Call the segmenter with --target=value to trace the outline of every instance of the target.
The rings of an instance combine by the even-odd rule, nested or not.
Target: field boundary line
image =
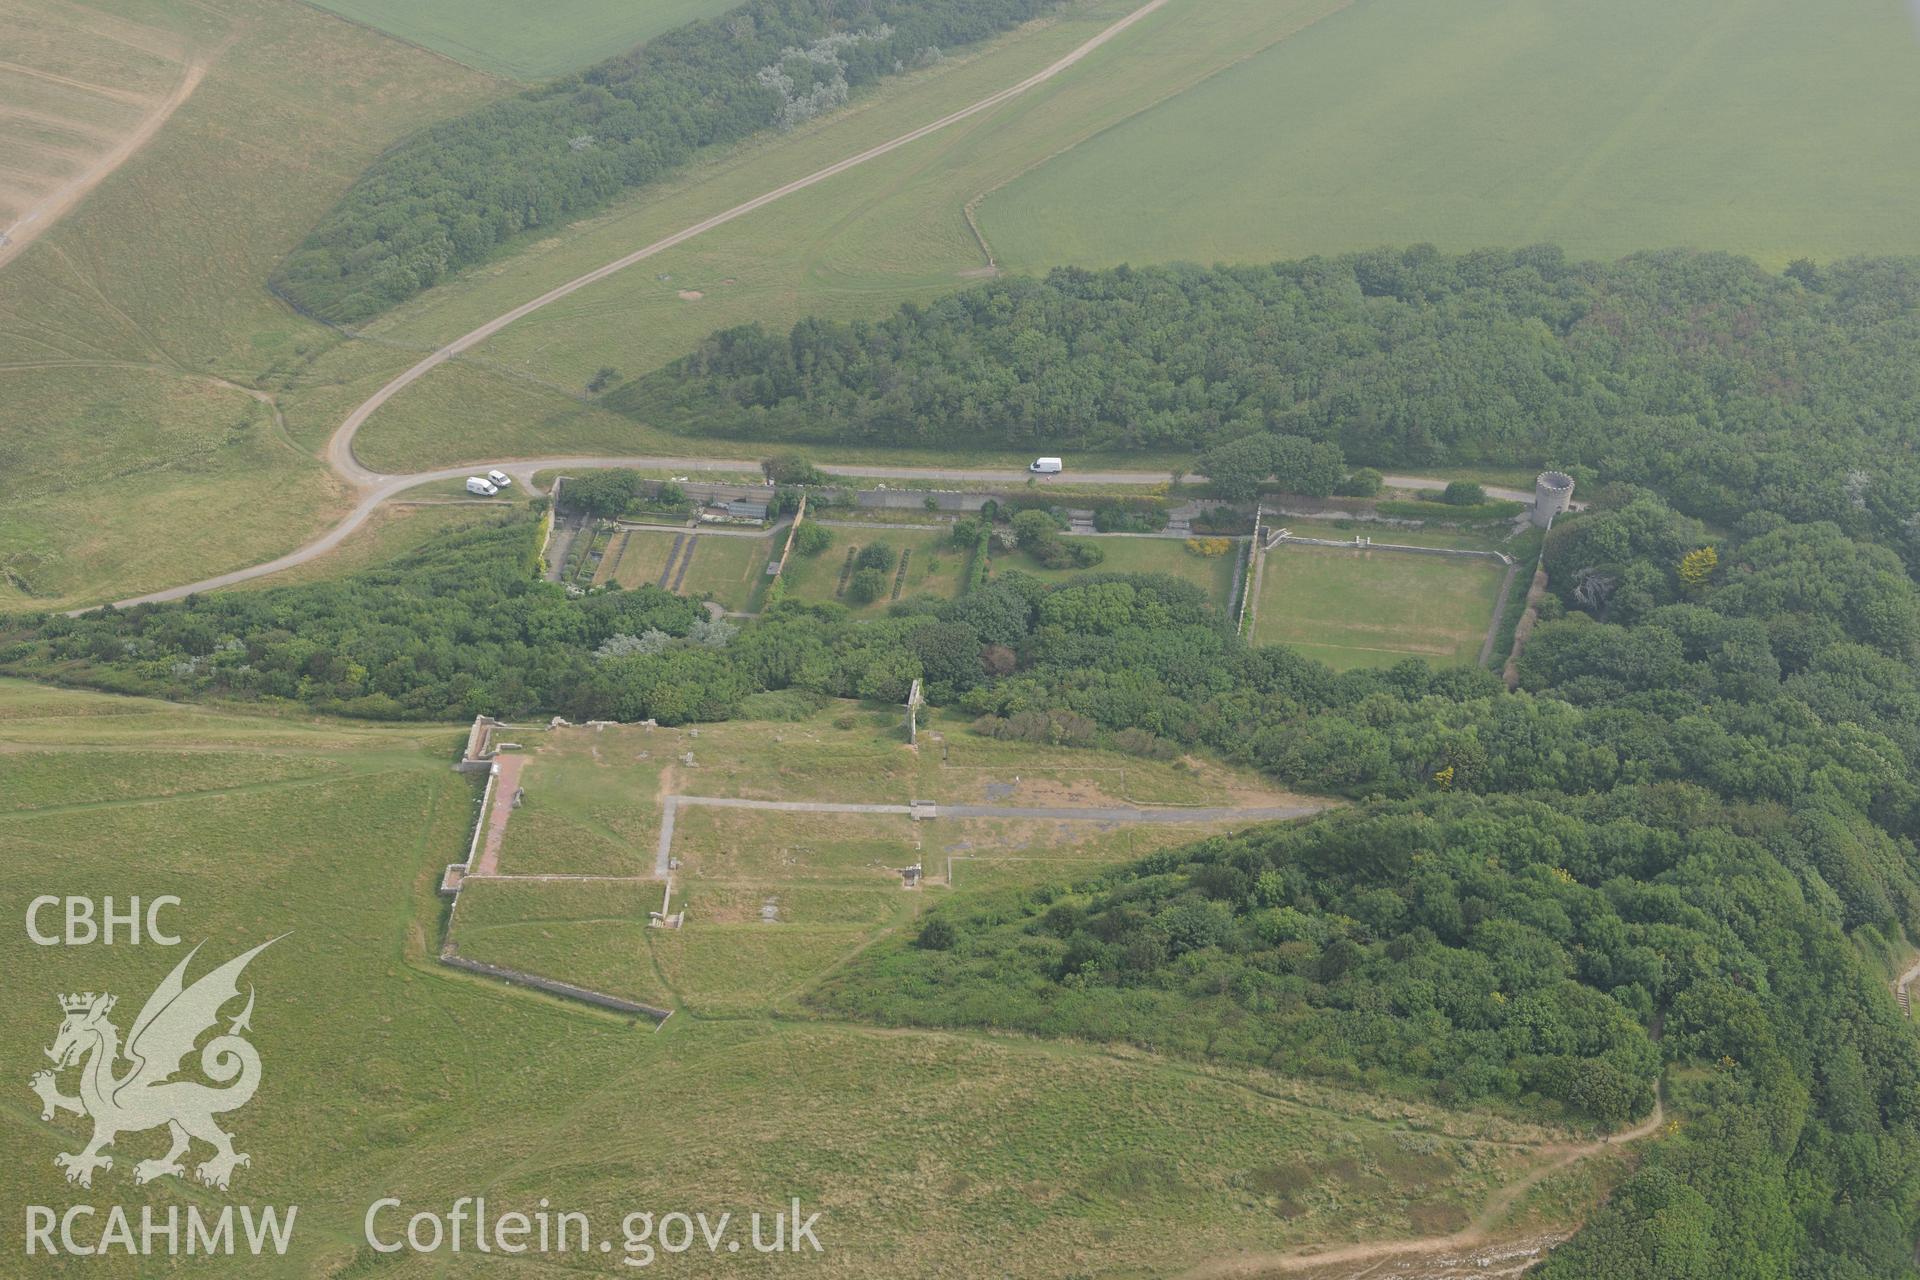
[[[1512,588],[1520,566],[1515,560],[1507,568],[1477,660],[1477,665],[1483,669],[1488,665],[1506,612]]]
[[[510,985],[524,986],[612,1011],[648,1017],[656,1023],[656,1029],[671,1016],[672,1011],[562,981],[469,958],[450,950],[444,950],[438,958],[440,963],[449,967],[500,980]]]
[[[1076,149],[1130,123],[1156,109],[1302,34],[1353,5],[1357,0],[1340,0],[1330,8],[1303,24],[1254,49],[1249,50],[1146,103],[1142,104],[1118,119],[1108,122],[1038,158],[1002,178],[963,203],[962,212],[991,268],[997,273],[1000,269],[988,241],[976,220],[978,208],[987,198]]]
[[[761,194],[561,284],[505,312],[448,343],[388,381],[350,413],[327,443],[328,462],[342,475],[365,483],[385,479],[361,465],[354,453],[353,442],[361,426],[392,397],[433,370],[528,315],[631,266],[767,206],[1007,102],[1054,78],[1167,4],[1170,0],[1150,0],[1036,73],[954,112]]]

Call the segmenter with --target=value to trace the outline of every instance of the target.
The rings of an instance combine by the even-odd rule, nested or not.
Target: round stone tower
[[[1543,528],[1549,527],[1556,516],[1567,511],[1570,507],[1574,481],[1572,477],[1561,471],[1545,471],[1536,478],[1535,501],[1531,518],[1534,525]]]

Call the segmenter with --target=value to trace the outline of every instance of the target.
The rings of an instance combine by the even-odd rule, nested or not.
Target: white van
[[[1062,459],[1058,457],[1040,457],[1029,465],[1029,471],[1038,474],[1057,474],[1062,472],[1063,468]]]
[[[498,492],[498,487],[487,479],[479,477],[469,477],[466,481],[466,489],[468,493],[488,497],[495,496]]]
[[[511,478],[502,471],[495,469],[487,472],[486,479],[498,489],[508,488],[512,483]]]

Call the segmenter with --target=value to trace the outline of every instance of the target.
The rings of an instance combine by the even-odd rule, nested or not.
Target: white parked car
[[[1062,472],[1063,468],[1062,458],[1057,457],[1040,457],[1030,464],[1028,471],[1039,474],[1057,474]]]
[[[486,479],[499,489],[504,489],[511,486],[512,481],[509,475],[497,469],[487,472]]]
[[[488,497],[495,496],[498,492],[498,487],[486,478],[476,477],[469,477],[466,481],[466,489],[468,493]]]

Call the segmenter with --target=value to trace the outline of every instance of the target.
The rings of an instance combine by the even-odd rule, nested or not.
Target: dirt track
[[[1892,982],[1892,987],[1896,1000],[1903,1014],[1911,1018],[1911,987],[1916,981],[1920,981],[1920,962],[1917,962]]]
[[[955,112],[755,197],[584,274],[506,312],[445,345],[387,383],[349,414],[328,442],[328,461],[342,476],[360,483],[377,483],[388,478],[363,468],[353,453],[353,439],[364,422],[391,397],[438,366],[490,337],[514,322],[596,282],[766,206],[896,150],[1014,98],[1060,74],[1168,2],[1151,0],[1037,73]]]
[[[153,137],[199,84],[207,68],[207,63],[196,61],[185,66],[181,81],[164,101],[144,118],[133,131],[79,174],[37,204],[10,226],[0,230],[0,268],[7,264]],[[97,92],[98,86],[85,86]]]
[[[1180,1280],[1258,1280],[1263,1277],[1312,1273],[1320,1280],[1357,1280],[1364,1276],[1388,1273],[1409,1279],[1466,1273],[1478,1275],[1507,1274],[1487,1269],[1502,1262],[1531,1263],[1535,1253],[1559,1243],[1561,1238],[1534,1236],[1523,1241],[1500,1239],[1493,1230],[1525,1193],[1555,1172],[1615,1146],[1630,1143],[1656,1133],[1665,1122],[1664,1106],[1658,1094],[1650,1117],[1632,1128],[1598,1141],[1541,1148],[1550,1159],[1490,1197],[1475,1220],[1462,1230],[1449,1235],[1327,1246],[1307,1246],[1271,1253],[1248,1253],[1207,1263],[1183,1273]],[[1488,1265],[1484,1268],[1473,1255],[1484,1255]]]
[[[396,475],[383,474],[361,464],[353,449],[358,431],[387,401],[414,382],[522,318],[626,268],[780,200],[1002,104],[1063,73],[1168,2],[1150,0],[1042,70],[968,106],[733,207],[562,284],[498,316],[440,348],[394,377],[351,411],[328,440],[324,458],[333,471],[359,491],[356,505],[330,530],[297,549],[269,561],[197,581],[116,601],[118,607],[177,599],[195,593],[216,590],[299,566],[333,551],[395,495],[425,483],[466,476],[479,466],[500,467],[529,489],[535,472],[567,467],[592,468],[619,467],[759,474],[756,464],[738,459],[705,459],[646,456],[561,456],[515,459],[485,459],[462,465]],[[1024,483],[1028,473],[1019,469],[954,469],[822,464],[821,471],[849,478]],[[1073,480],[1091,484],[1155,484],[1170,481],[1171,473],[1156,471],[1074,472]],[[1445,483],[1424,478],[1387,477],[1389,484],[1414,489],[1440,489]],[[1530,501],[1531,493],[1489,488],[1490,496]]]

